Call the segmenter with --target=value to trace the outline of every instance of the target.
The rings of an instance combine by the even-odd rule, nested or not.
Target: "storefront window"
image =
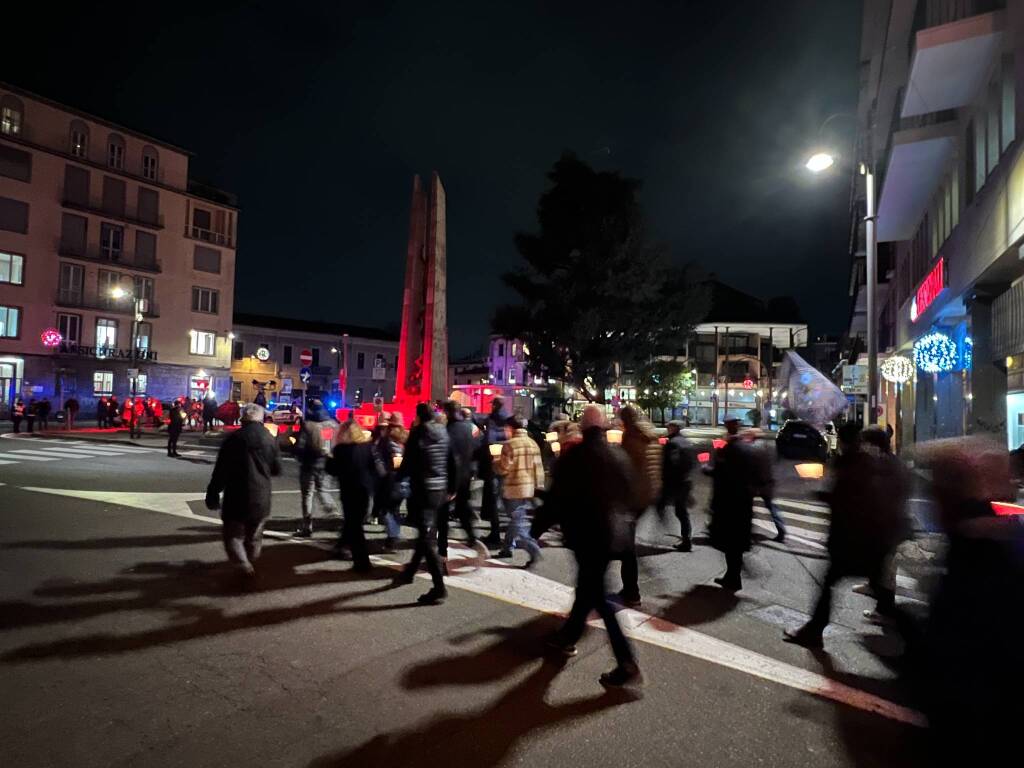
[[[113,391],[113,373],[109,371],[95,371],[93,375],[93,388],[94,394],[98,396],[103,395],[110,395]]]
[[[1017,392],[1006,395],[1007,405],[1007,429],[1008,449],[1013,450],[1024,444],[1024,393]]]

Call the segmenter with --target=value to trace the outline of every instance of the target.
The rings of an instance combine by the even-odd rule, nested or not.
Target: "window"
[[[22,131],[24,109],[21,101],[12,95],[6,95],[0,99],[0,133],[11,136],[19,136]]]
[[[990,174],[997,165],[1000,153],[1000,140],[999,136],[1001,119],[1000,112],[1000,96],[997,83],[993,83],[989,88],[988,97],[988,116],[987,120],[988,128],[987,140],[988,148],[987,157],[988,161],[987,170]]]
[[[217,290],[199,287],[193,287],[192,292],[192,311],[216,314],[218,312],[219,294]]]
[[[87,207],[89,203],[90,191],[90,174],[88,170],[68,163],[65,167],[63,198],[65,203],[74,206]]]
[[[965,202],[968,206],[972,201],[977,190],[976,183],[976,164],[974,148],[975,144],[975,125],[973,119],[967,125],[965,142],[966,146],[965,169]]]
[[[94,371],[93,378],[93,385],[94,395],[111,395],[113,392],[113,372],[109,371]]]
[[[508,383],[515,384],[516,382],[516,373],[514,370],[510,370],[509,373]]]
[[[147,374],[139,373],[135,381],[135,395],[146,395],[148,384],[148,378]]]
[[[124,166],[125,143],[123,138],[117,134],[110,134],[108,141],[108,166],[118,170],[123,170]]]
[[[61,239],[59,247],[60,253],[78,256],[84,256],[86,252],[87,218],[65,213],[62,217]]]
[[[514,341],[512,345],[511,352],[512,356],[514,357],[517,355],[518,351],[518,344]]]
[[[113,295],[115,289],[121,287],[121,276],[119,273],[107,270],[99,270],[98,275],[98,296],[100,305],[107,308],[115,308],[119,307],[121,299],[116,299]]]
[[[16,285],[23,285],[23,278],[24,258],[22,255],[0,251],[0,283],[4,283]]]
[[[1015,138],[1015,83],[1013,75],[1013,57],[1005,57],[1002,63],[1001,97],[1002,119],[1002,151],[1006,150]]]
[[[134,296],[144,302],[141,308],[143,312],[152,312],[155,297],[154,292],[154,281],[150,278],[136,276],[133,278],[134,284]]]
[[[974,168],[975,172],[974,187],[975,192],[979,192],[984,185],[987,176],[986,167],[986,120],[984,112],[977,115],[974,127]]]
[[[84,271],[83,266],[61,262],[60,267],[59,278],[58,301],[62,304],[76,306],[82,304],[84,279]]]
[[[215,355],[215,333],[206,331],[191,331],[190,336],[190,354],[196,355],[211,356]]]
[[[282,354],[283,356],[283,364],[288,365],[292,364],[292,352],[293,348],[292,345],[284,345]]]
[[[147,353],[151,345],[152,329],[152,324],[148,322],[138,322],[136,325],[136,349],[141,353]],[[144,389],[139,391],[145,391]]]
[[[32,155],[28,152],[6,146],[0,146],[0,175],[20,181],[31,182]]]
[[[365,367],[365,353],[359,352],[357,355],[357,364],[356,366],[358,370],[363,370]]]
[[[159,225],[159,194],[154,190],[140,186],[137,195],[137,202],[136,217],[139,221],[155,225]]]
[[[0,338],[19,338],[19,332],[20,308],[0,305]]]
[[[234,360],[244,360],[244,342],[239,340],[235,340],[233,344],[233,351],[232,356]]]
[[[122,226],[113,225],[108,223],[101,223],[100,250],[101,257],[107,260],[116,262],[121,260],[123,252],[123,242],[124,230]]]
[[[0,196],[0,230],[5,230],[23,234],[28,234],[29,208],[28,203]]]
[[[126,186],[123,180],[107,176],[104,176],[102,190],[102,210],[114,216],[124,217],[126,209]]]
[[[79,120],[75,120],[71,122],[70,131],[70,144],[69,148],[70,154],[77,157],[86,158],[88,154],[88,128],[85,123]]]
[[[221,271],[220,267],[221,255],[219,251],[207,247],[195,245],[193,268],[196,270],[217,274]]]
[[[143,267],[156,268],[156,236],[152,233],[137,229],[136,232],[136,245],[133,262],[137,266]]]
[[[498,368],[497,370],[497,374],[495,378],[498,383],[502,382],[504,372],[504,368]]]
[[[154,147],[148,145],[143,148],[142,161],[142,167],[143,177],[152,180],[157,180],[158,160],[158,156]]]
[[[72,345],[78,345],[81,341],[81,316],[73,314],[66,314],[62,313],[57,315],[57,327],[65,343]]]
[[[108,356],[107,351],[115,349],[117,345],[117,321],[109,318],[98,318],[96,322],[96,345],[97,357],[104,357]]]
[[[312,362],[312,366],[317,367],[320,365],[320,349],[317,347],[312,347],[311,350]]]
[[[498,348],[498,356],[503,358],[504,354],[504,343],[499,343]]]

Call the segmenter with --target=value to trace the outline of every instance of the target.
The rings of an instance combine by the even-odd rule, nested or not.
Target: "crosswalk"
[[[8,465],[24,462],[30,464],[44,462],[87,460],[106,457],[123,456],[153,453],[150,449],[127,445],[103,444],[86,441],[54,439],[20,438],[0,441],[0,465]]]

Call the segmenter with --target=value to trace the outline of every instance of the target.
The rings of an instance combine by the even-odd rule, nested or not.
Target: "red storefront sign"
[[[927,310],[946,286],[946,274],[944,258],[940,257],[935,265],[918,286],[911,304],[910,313],[910,318],[913,323]]]

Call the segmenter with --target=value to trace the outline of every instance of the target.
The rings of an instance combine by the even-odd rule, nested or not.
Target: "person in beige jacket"
[[[641,600],[638,583],[638,563],[635,552],[636,519],[655,503],[660,496],[662,484],[662,448],[652,425],[640,409],[633,405],[625,405],[619,414],[623,424],[622,446],[631,461],[637,480],[631,529],[635,545],[623,553],[621,573],[623,587],[619,594],[623,604],[633,607],[640,606]]]
[[[513,417],[507,420],[507,430],[511,431],[511,437],[503,444],[502,451],[494,468],[496,473],[503,477],[503,496],[506,508],[510,511],[510,518],[503,547],[498,554],[498,558],[511,558],[515,546],[521,546],[530,554],[526,568],[532,568],[539,559],[540,546],[529,534],[529,524],[527,517],[537,490],[544,487],[545,477],[540,449],[527,432],[525,422],[521,418]]]

